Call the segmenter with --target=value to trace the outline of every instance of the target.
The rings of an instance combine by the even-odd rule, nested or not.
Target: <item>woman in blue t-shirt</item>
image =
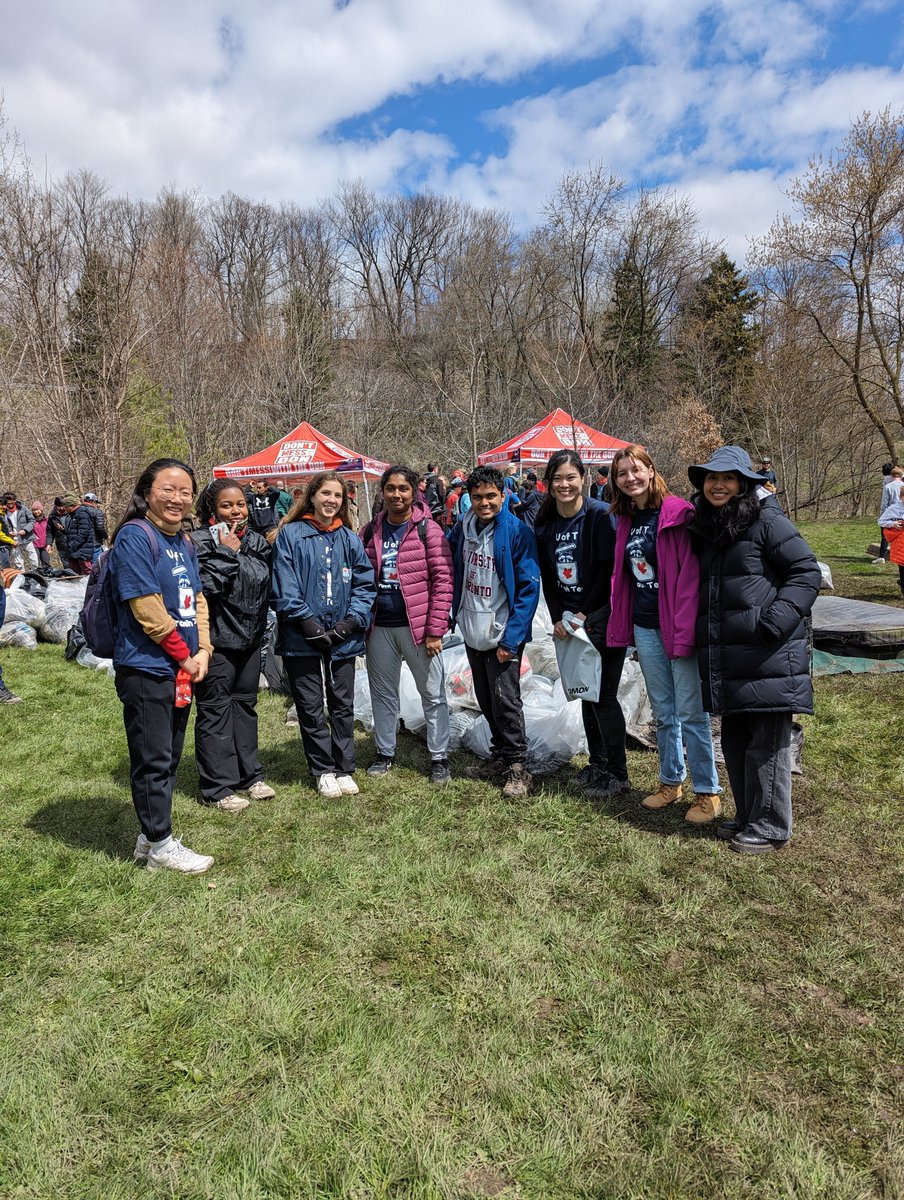
[[[132,799],[142,828],[133,855],[152,870],[166,868],[194,874],[208,870],[214,858],[197,854],[171,836],[172,793],[189,717],[192,685],[204,680],[212,654],[207,611],[193,546],[182,531],[181,522],[190,513],[197,485],[191,467],[177,459],[156,459],[140,474],[124,513],[111,538],[110,571],[119,608],[113,661],[117,692],[122,703],[129,752]]]
[[[582,625],[601,658],[601,683],[599,696],[581,703],[584,728],[588,743],[589,763],[576,777],[576,782],[592,800],[603,799],[629,790],[625,743],[626,733],[624,716],[617,695],[625,657],[625,648],[607,648],[606,641],[615,540],[614,529],[606,504],[583,495],[585,465],[574,450],[561,450],[551,456],[545,472],[547,491],[536,517],[534,529],[538,545],[543,592],[554,624],[553,636],[560,641],[571,635],[562,617],[569,612],[572,626]]]
[[[281,654],[295,704],[307,763],[321,796],[332,798],[359,792],[355,782],[354,711],[355,657],[364,653],[364,632],[369,628],[376,594],[375,575],[360,539],[352,532],[346,483],[332,471],[314,475],[305,491],[280,524],[273,546],[272,599],[277,616],[276,653]],[[322,701],[325,684],[329,726]]]

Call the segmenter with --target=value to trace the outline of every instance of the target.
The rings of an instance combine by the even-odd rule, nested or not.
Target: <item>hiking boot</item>
[[[0,684],[0,703],[11,704],[16,704],[21,702],[21,697],[15,694],[7,687],[3,684]]]
[[[352,776],[348,774],[342,774],[335,777],[338,786],[342,795],[352,795],[359,794],[359,788]]]
[[[133,854],[134,861],[139,862],[146,862],[148,858],[150,847],[150,841],[143,833],[139,833],[135,846]]]
[[[325,773],[317,778],[317,790],[319,795],[330,798],[339,798],[342,794],[342,790],[334,773]]]
[[[184,846],[180,838],[172,838],[163,846],[155,849],[149,848],[147,863],[148,870],[168,869],[190,874],[200,874],[205,872],[214,864],[214,857],[207,855],[201,855]]]
[[[366,775],[374,777],[384,776],[394,767],[394,757],[382,754],[378,754],[375,760],[366,770]]]
[[[694,800],[685,814],[685,820],[691,823],[699,825],[711,823],[723,814],[720,794],[708,793],[695,793]]]
[[[274,798],[276,794],[274,789],[268,785],[262,780],[258,780],[247,789],[248,794],[253,800],[260,801]]]
[[[224,811],[231,813],[238,813],[243,811],[250,806],[250,801],[235,794],[230,794],[215,801],[209,802],[204,802],[205,807],[209,807]]]
[[[496,757],[488,760],[482,760],[466,768],[464,772],[465,776],[472,779],[487,780],[498,779],[507,773],[508,769],[505,763]]]
[[[529,793],[532,782],[532,777],[522,764],[512,764],[507,770],[506,781],[502,790],[505,797],[511,799],[518,799],[526,797]]]
[[[660,809],[680,799],[682,795],[682,788],[680,784],[671,784],[661,783],[657,791],[641,801],[642,805],[649,809]]]
[[[430,767],[429,778],[431,785],[438,786],[444,786],[450,782],[450,773],[448,761],[445,758],[440,760],[433,760]]]

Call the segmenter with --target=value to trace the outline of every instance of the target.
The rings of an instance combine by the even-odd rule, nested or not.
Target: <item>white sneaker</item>
[[[133,859],[137,862],[146,862],[148,858],[150,847],[150,841],[143,833],[139,833],[135,846],[133,854]]]
[[[214,808],[232,813],[236,813],[246,810],[250,805],[250,801],[235,794],[231,794],[217,801],[207,804],[206,807]]]
[[[359,788],[352,776],[348,775],[337,775],[336,781],[342,794],[350,795],[359,794]]]
[[[886,565],[886,560],[881,557],[877,557],[872,560],[872,565]]]
[[[274,798],[276,794],[274,789],[268,785],[262,780],[258,780],[247,789],[248,795],[255,800],[265,800]]]
[[[200,874],[205,872],[214,864],[214,857],[207,855],[201,855],[184,846],[180,838],[173,838],[164,847],[149,850],[147,868],[152,871],[164,868],[191,874]]]
[[[342,790],[334,773],[326,773],[317,778],[317,790],[320,795],[331,798],[339,798],[342,794]]]

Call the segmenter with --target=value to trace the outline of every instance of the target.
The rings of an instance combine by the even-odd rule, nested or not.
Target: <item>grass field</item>
[[[634,795],[596,811],[553,776],[525,803],[509,804],[488,786],[458,779],[444,792],[425,786],[423,746],[403,736],[400,769],[341,803],[317,798],[305,776],[297,732],[284,726],[281,700],[261,699],[261,739],[267,774],[279,797],[233,817],[198,807],[190,746],[180,772],[174,824],[188,844],[218,859],[208,876],[151,875],[129,862],[137,827],[129,799],[125,742],[111,680],[64,662],[59,647],[3,653],[4,673],[25,703],[0,710],[3,752],[0,768],[0,1196],[64,1198],[459,1198],[497,1196],[524,1200],[714,1198],[861,1200],[904,1197],[901,696],[897,677],[841,677],[817,683],[817,717],[806,720],[805,777],[795,783],[797,835],[783,854],[748,860],[682,822],[680,810],[647,813],[636,801],[657,780],[654,755],[631,753]],[[847,522],[803,527],[843,594],[898,601],[894,568],[871,568],[861,554],[875,525]],[[366,766],[373,747],[362,735],[359,761]]]

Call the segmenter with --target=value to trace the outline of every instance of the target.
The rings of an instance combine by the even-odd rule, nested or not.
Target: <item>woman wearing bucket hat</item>
[[[736,810],[735,819],[721,823],[716,831],[737,853],[758,854],[782,848],[791,836],[791,738],[793,713],[814,711],[808,640],[805,624],[820,587],[821,575],[814,553],[752,469],[749,455],[738,446],[723,446],[706,462],[688,468],[696,512],[689,529],[700,566],[700,605],[696,625],[704,708],[722,717],[722,747]]]

